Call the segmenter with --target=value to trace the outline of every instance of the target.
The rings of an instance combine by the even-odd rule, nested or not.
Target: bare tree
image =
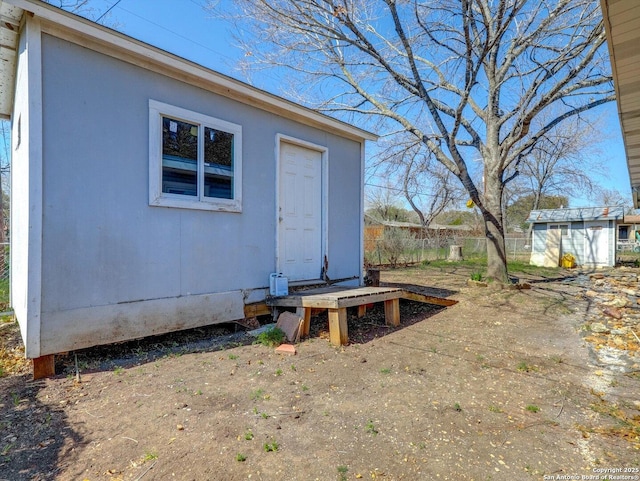
[[[615,189],[602,188],[598,188],[593,197],[601,206],[620,206],[624,207],[626,213],[633,213],[633,206],[628,195],[624,195],[619,191]]]
[[[119,25],[118,22],[113,20],[111,17],[112,10],[119,4],[121,0],[114,0],[106,9],[95,6],[98,2],[94,0],[42,0],[61,9],[89,19],[93,21],[116,29]]]
[[[506,282],[508,278],[505,251],[502,203],[507,171],[517,165],[555,125],[614,99],[605,43],[605,33],[598,3],[591,0],[457,0],[422,1],[414,0],[236,0],[233,4],[237,9],[248,60],[253,66],[270,65],[296,71],[297,90],[311,103],[309,96],[317,95],[315,106],[329,112],[342,112],[347,120],[360,116],[379,118],[381,128],[399,127],[417,138],[435,158],[460,180],[483,215],[487,240],[488,276]],[[468,171],[471,159],[482,158],[484,186],[480,189]],[[553,118],[541,120],[540,114],[555,106]]]
[[[402,207],[399,194],[400,190],[388,182],[384,185],[370,184],[366,190],[366,202],[365,213],[373,219],[377,221],[388,221],[390,220],[404,222],[409,222],[408,214],[411,212]]]
[[[410,136],[405,133],[392,136],[386,143],[386,147],[377,155],[373,167],[382,167],[386,178],[395,179],[399,186],[397,190],[402,192],[405,199],[419,218],[421,225],[426,228],[441,213],[463,197],[463,189],[461,185],[451,172],[433,158],[431,154],[415,136]]]
[[[532,210],[540,209],[540,199],[557,196],[571,197],[581,195],[591,197],[599,188],[596,182],[596,175],[604,175],[605,169],[600,160],[601,156],[594,149],[600,136],[598,127],[575,119],[571,119],[557,126],[543,137],[539,139],[526,156],[516,166],[518,175],[510,176],[516,180],[513,187],[509,186],[505,191],[512,191],[517,199],[518,193],[523,196],[532,196],[533,201]],[[529,225],[528,238],[530,238],[532,225]]]

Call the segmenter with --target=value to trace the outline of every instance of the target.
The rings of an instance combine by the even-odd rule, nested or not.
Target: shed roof
[[[316,111],[254,87],[116,31],[43,2],[34,0],[0,0],[0,118],[9,119],[12,113],[19,32],[23,16],[27,13],[40,20],[42,31],[143,67],[178,79],[210,91],[295,121],[357,140],[377,140],[377,135]]]
[[[526,221],[530,223],[565,222],[576,221],[613,220],[623,219],[624,215],[624,207],[620,206],[606,206],[604,207],[589,207],[571,208],[549,209],[536,210],[532,211]]]

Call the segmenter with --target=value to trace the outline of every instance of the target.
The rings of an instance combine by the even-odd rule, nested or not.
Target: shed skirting
[[[119,304],[80,308],[71,310],[42,313],[41,349],[40,356],[128,340],[148,336],[235,320],[244,318],[244,294],[240,290],[219,293],[196,295],[131,302]]]

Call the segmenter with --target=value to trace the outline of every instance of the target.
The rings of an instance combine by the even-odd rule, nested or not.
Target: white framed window
[[[242,126],[199,113],[153,100],[149,100],[149,170],[149,204],[156,206],[235,212],[242,212]]]
[[[549,224],[547,228],[551,230],[555,230],[559,229],[561,232],[561,236],[564,237],[570,237],[570,224]]]

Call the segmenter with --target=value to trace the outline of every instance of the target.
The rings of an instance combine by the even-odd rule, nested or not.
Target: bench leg
[[[385,315],[385,320],[386,324],[392,326],[396,327],[400,325],[400,321],[399,298],[384,301]]]
[[[348,343],[347,313],[347,308],[340,308],[336,309],[328,309],[329,326],[330,334],[330,342],[336,346],[344,345]]]
[[[36,380],[44,378],[51,377],[55,375],[55,360],[54,355],[46,355],[33,359],[33,379]]]
[[[366,304],[364,305],[359,305],[357,314],[358,318],[361,318],[365,316],[367,311],[367,306]]]
[[[309,335],[310,329],[311,308],[300,307],[296,309],[296,313],[299,317],[303,319],[303,322],[300,334],[301,337],[305,337]]]

